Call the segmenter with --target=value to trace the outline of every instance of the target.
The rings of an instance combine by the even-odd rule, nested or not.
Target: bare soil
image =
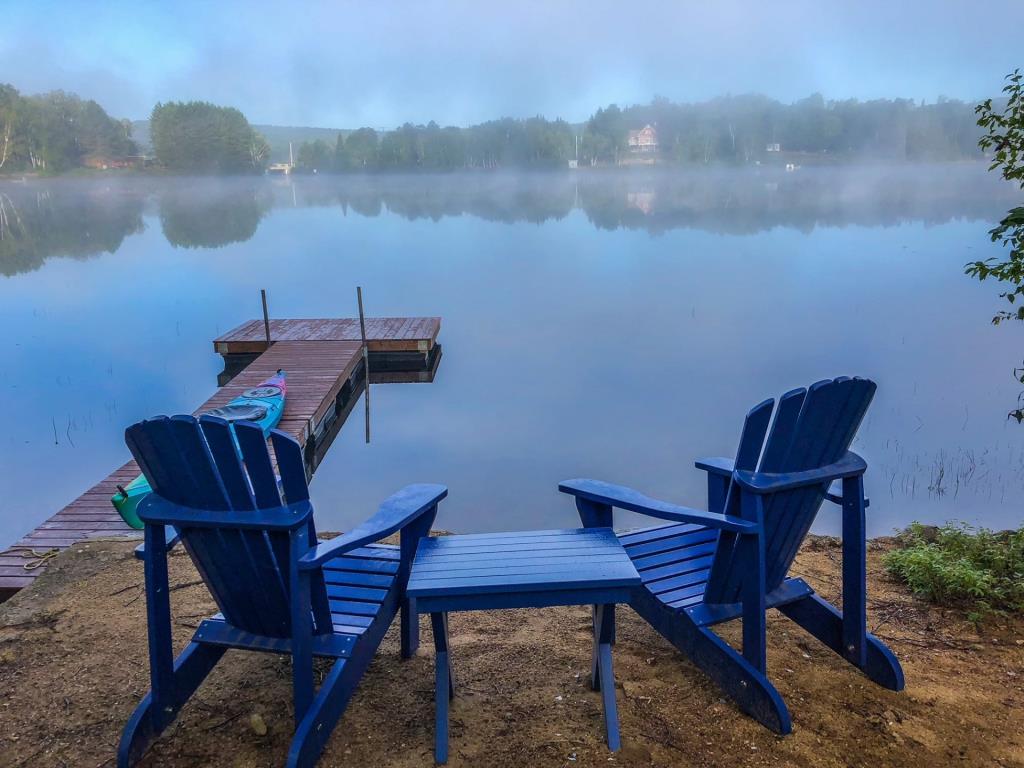
[[[920,602],[883,575],[879,556],[889,542],[878,541],[869,554],[870,628],[893,648],[905,667],[907,690],[897,694],[878,687],[775,611],[769,621],[769,669],[793,716],[794,734],[779,738],[742,714],[691,664],[628,609],[622,609],[614,660],[624,749],[610,754],[603,741],[600,699],[588,686],[591,629],[587,608],[455,614],[450,618],[457,690],[452,712],[451,766],[1024,766],[1024,618],[995,618],[978,628],[966,622],[960,610],[942,610]],[[104,540],[76,546],[55,560],[36,584],[0,607],[0,766],[111,766],[122,726],[148,687],[142,565],[130,557],[135,542]],[[292,730],[290,664],[285,657],[230,651],[146,758],[147,766],[274,766],[282,763]],[[429,628],[424,624],[422,649],[413,660],[400,661],[396,628],[392,628],[325,751],[321,766],[430,766],[433,762],[433,666]],[[177,650],[214,606],[187,556],[177,551],[170,559]],[[812,539],[794,568],[832,601],[839,601],[839,550],[830,539]],[[738,626],[722,629],[729,642],[738,642]]]

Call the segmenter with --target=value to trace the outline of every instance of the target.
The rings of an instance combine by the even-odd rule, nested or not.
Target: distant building
[[[146,157],[141,155],[114,157],[93,154],[83,158],[82,165],[88,168],[100,170],[121,169],[136,167],[141,167],[145,165]]]
[[[656,128],[647,123],[642,129],[636,130],[630,130],[628,133],[628,147],[630,152],[646,153],[647,152],[656,152],[658,148],[658,141]]]
[[[776,152],[776,153],[781,151],[781,147],[780,143],[771,143],[767,144],[766,148],[766,152]]]

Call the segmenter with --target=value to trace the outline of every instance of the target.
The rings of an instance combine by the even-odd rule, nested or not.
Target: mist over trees
[[[269,147],[265,139],[251,127],[244,115],[238,109],[216,106],[205,101],[158,103],[153,109],[150,121],[150,136],[157,161],[169,170],[192,173],[215,173],[232,174],[262,171],[269,154]]]
[[[583,123],[571,124],[563,120],[502,118],[467,127],[443,127],[432,121],[424,125],[405,124],[391,131],[378,131],[368,127],[330,133],[317,129],[323,138],[299,144],[295,164],[298,172],[338,173],[380,171],[563,168],[572,160],[581,165],[612,165],[637,160],[627,143],[629,132],[651,124],[657,133],[657,147],[642,159],[675,166],[723,164],[739,165],[784,160],[799,163],[858,161],[941,161],[982,157],[973,104],[942,98],[931,104],[905,99],[827,100],[818,93],[790,104],[754,94],[722,97],[696,103],[676,103],[660,97],[644,105],[601,107]],[[56,174],[85,164],[100,167],[138,151],[131,139],[131,123],[110,118],[98,104],[62,92],[26,97],[10,86],[0,84],[0,173],[27,171]],[[170,102],[154,106],[148,129],[157,164],[172,172],[196,174],[242,174],[263,172],[270,160],[271,146],[239,110],[203,102]],[[275,147],[289,140],[277,134],[291,129],[274,129]]]
[[[973,104],[942,98],[932,104],[896,99],[828,101],[817,94],[788,105],[761,95],[726,96],[699,103],[675,103],[661,97],[645,105],[600,107],[585,123],[577,125],[538,117],[522,120],[506,118],[463,128],[407,124],[381,135],[367,127],[339,136],[333,149],[324,139],[301,144],[296,164],[300,171],[335,172],[375,170],[435,170],[558,167],[578,158],[580,165],[617,164],[629,156],[628,133],[649,124],[656,128],[659,147],[649,157],[667,165],[748,164],[771,157],[768,147],[778,145],[778,156],[799,155],[839,161],[865,159],[904,161],[954,160],[981,157]]]
[[[23,96],[12,85],[0,84],[0,173],[31,171],[42,173],[58,173],[87,164],[101,165],[110,159],[123,157],[137,152],[131,137],[130,122],[112,119],[95,101],[81,99],[75,95],[60,91],[34,96]]]

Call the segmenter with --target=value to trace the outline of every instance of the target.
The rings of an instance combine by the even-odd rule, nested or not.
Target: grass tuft
[[[897,548],[884,556],[884,564],[888,572],[908,585],[914,593],[936,604],[963,607],[969,611],[969,618],[975,621],[992,612],[1024,612],[1024,528],[998,532],[961,523],[948,523],[942,527],[926,526],[914,522],[899,535]]]

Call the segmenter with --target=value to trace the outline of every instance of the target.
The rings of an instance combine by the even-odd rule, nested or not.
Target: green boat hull
[[[144,524],[137,514],[137,506],[142,499],[153,490],[144,476],[140,475],[117,492],[112,498],[112,503],[123,519],[131,527],[137,529],[144,529]]]

